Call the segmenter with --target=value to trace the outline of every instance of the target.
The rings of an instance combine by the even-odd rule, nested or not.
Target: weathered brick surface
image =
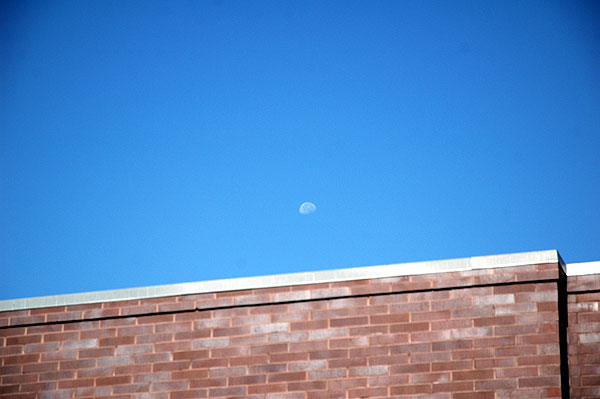
[[[591,275],[568,277],[568,288],[569,294],[568,298],[569,318],[568,339],[569,367],[571,394],[571,398],[584,399],[600,398],[600,275]]]
[[[296,399],[341,398],[422,398],[455,399],[545,398],[560,397],[560,356],[558,326],[557,263],[473,271],[308,285],[71,306],[0,313],[0,398],[54,398],[105,397],[129,399],[228,398]],[[577,385],[582,398],[598,386],[598,330],[583,331],[585,325],[600,323],[593,311],[584,311],[581,304],[581,330],[576,332],[578,355],[572,359]],[[598,297],[588,297],[572,296],[573,304],[598,302]]]

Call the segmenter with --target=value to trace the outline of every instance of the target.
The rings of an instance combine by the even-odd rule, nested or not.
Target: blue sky
[[[88,1],[52,2],[2,1],[0,12],[0,299],[5,299],[204,280],[550,249],[558,249],[567,262],[600,260],[600,8],[597,2],[567,1],[451,1],[222,1]],[[304,201],[316,203],[317,211],[303,215],[297,211]]]

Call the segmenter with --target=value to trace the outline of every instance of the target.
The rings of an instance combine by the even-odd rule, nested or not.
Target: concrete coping
[[[566,265],[567,271],[567,276],[578,276],[596,274],[600,274],[600,261],[592,261],[594,262],[573,263]]]
[[[557,250],[540,251],[453,259],[362,267],[332,270],[216,280],[133,288],[17,299],[0,301],[0,312],[47,307],[87,304],[183,295],[276,287],[392,277],[452,272],[531,265],[533,264],[558,263],[564,268],[564,264]]]
[[[227,279],[154,286],[112,290],[7,300],[0,301],[0,311],[9,311],[47,307],[97,303],[205,293],[266,288],[367,279],[475,270],[549,263],[559,263],[565,267],[556,249],[521,253],[464,258],[396,264],[285,274]]]

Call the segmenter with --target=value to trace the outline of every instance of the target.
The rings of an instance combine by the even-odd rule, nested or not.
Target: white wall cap
[[[563,263],[557,250],[542,251],[442,260],[373,266],[342,269],[274,275],[216,280],[124,289],[17,299],[0,301],[0,312],[27,309],[140,299],[217,292],[266,288],[322,283],[405,276],[518,266],[549,263]]]
[[[594,262],[573,263],[567,264],[566,269],[568,276],[575,276],[595,274],[600,274],[600,261],[592,261]]]

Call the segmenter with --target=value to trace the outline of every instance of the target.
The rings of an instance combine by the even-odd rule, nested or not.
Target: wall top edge
[[[255,289],[276,287],[380,278],[441,273],[520,266],[549,263],[558,263],[564,268],[564,264],[557,250],[540,251],[440,260],[372,266],[320,271],[250,277],[195,282],[91,292],[7,300],[0,301],[0,312],[49,307],[97,303],[205,293]],[[595,264],[600,262],[589,262]]]
[[[566,265],[567,276],[578,276],[596,274],[600,274],[600,261],[592,261],[594,262],[571,263]]]

